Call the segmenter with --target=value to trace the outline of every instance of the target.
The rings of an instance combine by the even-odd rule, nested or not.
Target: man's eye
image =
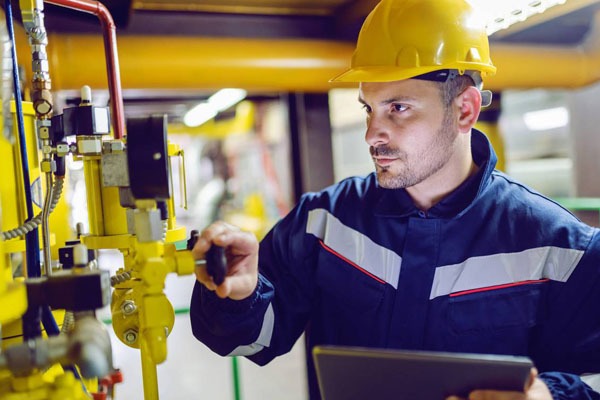
[[[366,104],[363,104],[362,107],[364,109],[366,113],[370,113],[371,112],[371,108]]]
[[[394,104],[392,105],[394,109],[394,110],[399,112],[404,111],[407,109],[407,108],[408,107],[403,104]]]

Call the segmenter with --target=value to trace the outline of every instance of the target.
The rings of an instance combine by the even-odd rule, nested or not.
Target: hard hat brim
[[[328,81],[332,83],[339,82],[355,83],[366,82],[387,82],[404,80],[420,75],[442,69],[456,69],[463,72],[467,70],[475,70],[481,72],[482,77],[486,77],[494,75],[496,71],[496,67],[492,65],[487,65],[479,63],[471,63],[464,62],[453,65],[422,67],[403,69],[395,67],[383,66],[377,66],[359,67],[351,68]]]

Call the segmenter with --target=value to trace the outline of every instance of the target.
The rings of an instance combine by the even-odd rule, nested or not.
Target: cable
[[[12,47],[13,77],[14,93],[18,125],[19,143],[22,164],[23,182],[25,191],[28,221],[34,218],[28,158],[27,153],[21,94],[14,32],[11,0],[5,0],[6,20],[9,37]],[[41,274],[39,252],[39,240],[37,230],[33,229],[26,235],[26,252],[28,276],[33,277],[39,277]]]
[[[2,240],[6,241],[26,234],[37,228],[41,224],[42,220],[42,212],[39,212],[33,219],[29,220],[19,227],[12,229],[8,231],[2,232]],[[56,176],[53,187],[53,198],[50,207],[50,213],[54,210],[60,199],[62,192],[64,184],[64,177]]]
[[[12,47],[11,51],[13,67],[13,79],[14,93],[18,126],[19,147],[21,155],[24,191],[25,191],[28,222],[34,217],[32,199],[26,143],[19,76],[14,32],[11,0],[5,0],[6,21],[9,37]],[[37,229],[32,229],[26,236],[26,250],[27,272],[27,277],[40,277],[41,273],[39,247],[39,239]],[[26,312],[22,317],[24,339],[31,339],[42,334],[39,327],[40,321],[40,310],[32,310]]]

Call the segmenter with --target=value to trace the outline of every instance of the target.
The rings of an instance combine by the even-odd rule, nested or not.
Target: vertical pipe
[[[84,175],[87,194],[87,201],[89,228],[90,235],[95,236],[104,236],[104,219],[103,214],[101,182],[99,160],[93,159],[84,159]]]
[[[44,207],[42,211],[42,228],[43,250],[44,267],[46,276],[51,276],[52,272],[51,244],[50,239],[49,220],[53,194],[53,176],[51,172],[45,172],[46,195],[45,196]]]
[[[240,381],[239,368],[238,364],[237,357],[233,356],[232,359],[232,366],[233,382],[234,396],[234,400],[241,400],[241,390]]]
[[[114,136],[117,139],[123,138],[125,130],[124,119],[124,109],[120,78],[120,74],[116,36],[116,27],[109,11],[103,4],[97,1],[87,0],[44,0],[48,3],[96,15],[100,20],[103,31],[104,44],[110,95]]]
[[[300,127],[301,111],[298,99],[298,94],[294,93],[288,93],[286,97],[288,112],[288,122],[290,131],[292,174],[294,203],[298,202],[301,196],[304,192],[304,180],[301,161]]]
[[[138,336],[140,343],[140,347],[142,370],[144,396],[144,400],[158,400],[158,382],[156,366],[152,358],[148,345],[141,332]]]

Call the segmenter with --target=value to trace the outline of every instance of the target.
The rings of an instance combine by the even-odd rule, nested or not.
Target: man
[[[531,357],[540,373],[522,393],[474,391],[471,399],[598,399],[597,395],[577,375],[600,369],[600,315],[595,311],[600,303],[600,245],[597,229],[586,226],[560,206],[494,170],[496,157],[484,134],[473,129],[482,105],[481,80],[496,71],[490,60],[487,35],[464,0],[384,0],[371,12],[361,30],[351,68],[335,80],[360,83],[359,100],[365,107],[367,123],[366,137],[377,172],[363,178],[349,178],[318,193],[306,193],[292,212],[279,222],[259,245],[251,235],[219,221],[204,230],[193,251],[201,259],[211,244],[227,247],[229,273],[218,288],[204,269],[199,269],[191,306],[192,327],[196,337],[221,355],[244,355],[260,365],[288,351],[305,330],[309,349],[319,344],[347,345],[405,349],[523,355]],[[311,360],[308,356],[311,398],[318,398]]]

